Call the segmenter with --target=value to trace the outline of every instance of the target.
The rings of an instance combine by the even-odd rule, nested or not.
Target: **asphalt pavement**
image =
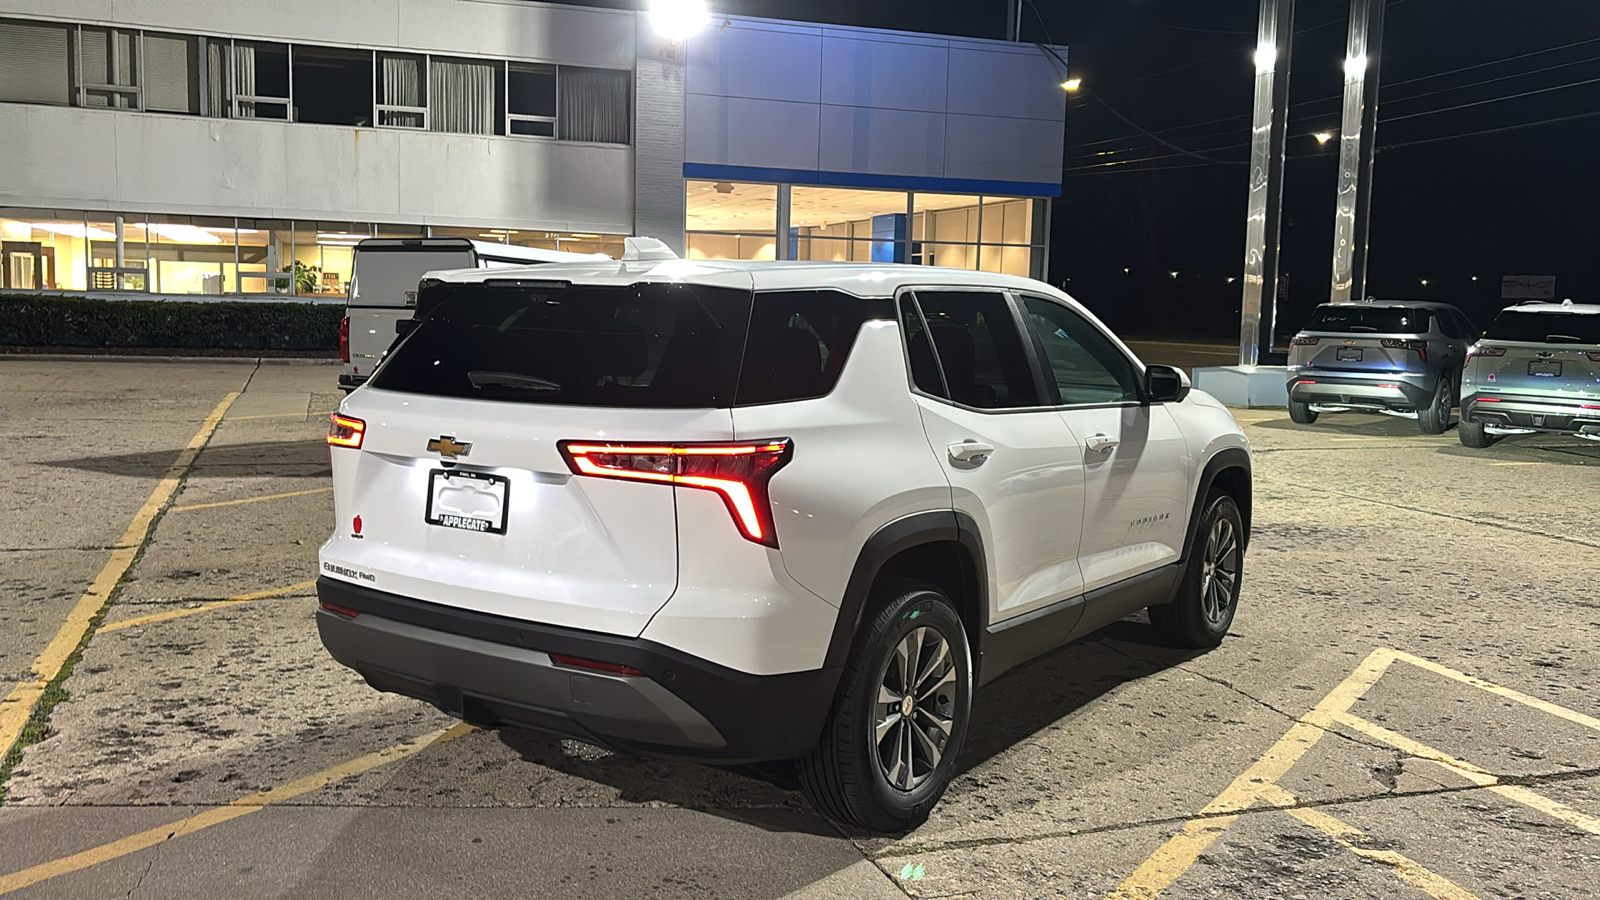
[[[1122,621],[980,691],[961,774],[925,826],[897,838],[842,831],[822,820],[781,779],[664,760],[639,760],[524,732],[471,730],[413,700],[376,693],[322,651],[313,624],[316,548],[332,525],[324,417],[337,404],[336,366],[231,362],[0,360],[0,613],[0,745],[13,725],[30,734],[0,803],[0,893],[22,897],[495,896],[630,897],[1592,897],[1600,875],[1599,530],[1600,444],[1531,435],[1469,452],[1450,434],[1425,437],[1407,420],[1344,413],[1296,427],[1280,409],[1237,411],[1257,451],[1254,532],[1235,629],[1219,649],[1202,654],[1158,647],[1141,621]],[[51,707],[47,722],[25,720],[38,701]]]

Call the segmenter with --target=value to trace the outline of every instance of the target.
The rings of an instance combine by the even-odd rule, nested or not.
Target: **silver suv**
[[[1486,448],[1501,435],[1540,432],[1564,433],[1600,442],[1600,304],[1574,304],[1569,300],[1559,304],[1538,302],[1506,308],[1497,317],[1481,341],[1471,348],[1462,374],[1460,441],[1469,448]]]
[[[1443,434],[1458,396],[1455,380],[1469,345],[1479,333],[1465,315],[1451,305],[1430,301],[1370,301],[1357,303],[1326,304],[1318,307],[1307,324],[1292,340],[1287,381],[1290,418],[1301,425],[1315,422],[1320,412],[1361,410],[1416,419],[1423,434]]]

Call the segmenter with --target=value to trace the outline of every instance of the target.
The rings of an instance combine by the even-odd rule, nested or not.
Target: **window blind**
[[[67,104],[70,99],[70,75],[68,29],[64,26],[0,21],[0,100],[60,104]]]

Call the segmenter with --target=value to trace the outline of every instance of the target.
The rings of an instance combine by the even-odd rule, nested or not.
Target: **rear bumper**
[[[365,382],[365,377],[358,378],[351,375],[343,373],[339,375],[338,382],[339,386],[347,392],[355,389]]]
[[[1587,408],[1582,404],[1544,398],[1498,395],[1491,398],[1476,396],[1462,399],[1462,420],[1495,428],[1600,436],[1600,408]],[[1600,407],[1600,400],[1589,406]]]
[[[319,608],[317,622],[322,641],[335,660],[357,671],[375,688],[424,700],[449,714],[480,724],[531,728],[625,752],[683,757],[722,762],[748,762],[793,758],[817,744],[841,674],[837,668],[764,676],[741,673],[653,642],[530,623],[423,602],[323,577],[318,582],[319,601],[359,613],[355,619]],[[643,675],[620,675],[555,664],[552,653],[638,669]]]
[[[1289,397],[1294,401],[1323,406],[1401,412],[1407,412],[1426,408],[1432,400],[1433,388],[1425,384],[1425,375],[1401,373],[1366,376],[1328,374],[1308,369],[1292,375],[1287,382]]]

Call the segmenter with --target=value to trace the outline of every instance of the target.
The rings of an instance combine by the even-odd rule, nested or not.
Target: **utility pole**
[[[1256,70],[1244,273],[1243,277],[1239,365],[1253,367],[1259,362],[1262,300],[1276,296],[1281,225],[1281,216],[1294,0],[1261,0],[1255,61]]]
[[[1379,82],[1379,66],[1384,18],[1384,0],[1352,0],[1350,10],[1340,140],[1331,294],[1331,302],[1347,302],[1365,297]]]
[[[1019,42],[1023,10],[1023,3],[1028,0],[1005,0],[1007,10],[1006,41]]]

